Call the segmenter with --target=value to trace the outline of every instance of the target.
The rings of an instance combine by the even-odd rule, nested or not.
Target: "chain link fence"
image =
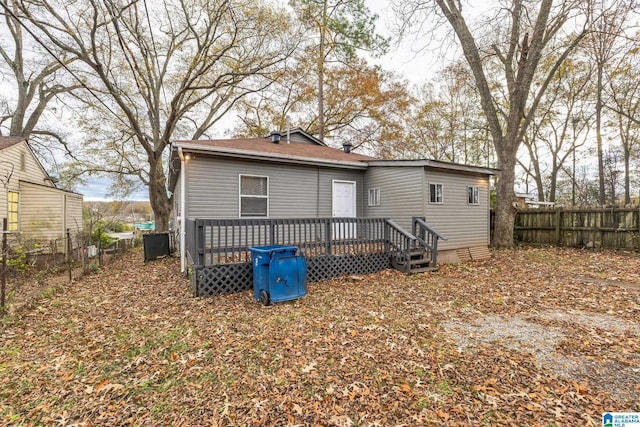
[[[93,243],[89,233],[67,230],[66,234],[55,239],[35,239],[26,234],[7,231],[6,219],[2,228],[2,243],[0,247],[1,262],[0,267],[0,315],[8,313],[10,306],[32,304],[40,297],[57,292],[63,284],[71,282],[88,273],[97,272],[112,259],[140,243],[141,237],[133,233],[130,238],[113,239],[109,244],[103,244],[101,239]]]

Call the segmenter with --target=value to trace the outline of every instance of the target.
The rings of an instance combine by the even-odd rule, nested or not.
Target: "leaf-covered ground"
[[[640,255],[550,248],[530,248],[493,252],[490,260],[441,267],[440,272],[409,277],[392,271],[310,284],[306,298],[263,308],[250,292],[203,299],[191,297],[189,283],[180,276],[177,259],[166,259],[144,264],[142,253],[137,249],[101,271],[48,293],[37,303],[15,311],[0,328],[0,425],[90,425],[279,426],[292,425],[379,426],[446,425],[581,426],[598,425],[603,411],[640,411]]]

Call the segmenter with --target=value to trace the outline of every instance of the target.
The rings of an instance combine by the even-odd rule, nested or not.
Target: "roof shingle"
[[[352,152],[347,154],[342,150],[334,148],[312,144],[300,143],[292,143],[288,144],[282,141],[276,144],[265,138],[251,138],[249,139],[200,140],[188,141],[177,141],[176,144],[190,144],[202,146],[204,150],[208,147],[226,149],[241,154],[245,152],[261,153],[267,155],[306,158],[326,161],[349,162],[363,162],[377,160],[376,158]]]
[[[0,150],[4,149],[16,144],[25,140],[25,138],[23,137],[7,136],[0,136]]]

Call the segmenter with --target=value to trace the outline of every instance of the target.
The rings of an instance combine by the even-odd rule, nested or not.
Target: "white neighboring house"
[[[53,177],[49,176],[31,149],[25,138],[0,136],[0,228],[3,219],[7,217],[8,231],[20,233],[21,237],[43,241],[50,241],[64,238],[68,228],[73,236],[83,229],[82,212],[83,195],[57,188]],[[59,251],[64,252],[67,245],[60,245]]]

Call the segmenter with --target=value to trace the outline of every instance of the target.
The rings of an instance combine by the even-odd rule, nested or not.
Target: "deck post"
[[[332,226],[332,222],[331,218],[327,218],[325,221],[325,254],[327,255],[331,255],[331,242],[332,234],[331,230]]]
[[[269,229],[269,240],[268,245],[274,245],[275,243],[275,222],[272,221],[268,223]]]
[[[385,218],[384,227],[384,246],[386,254],[390,253],[390,226],[386,219]]]
[[[195,219],[194,223],[195,227],[196,248],[196,252],[198,260],[198,265],[205,265],[205,253],[204,255],[205,247],[205,243],[204,226],[203,221]]]

